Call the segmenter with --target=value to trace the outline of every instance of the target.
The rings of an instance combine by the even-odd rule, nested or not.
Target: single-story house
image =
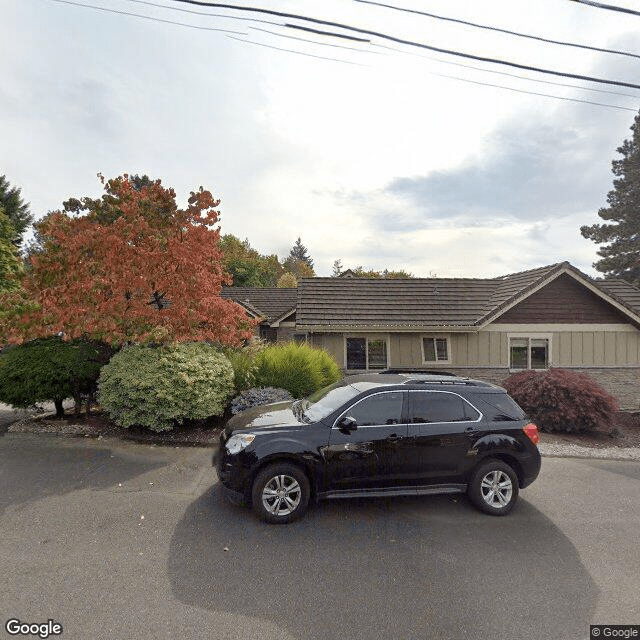
[[[272,302],[285,290],[289,295],[296,290],[244,288],[241,294],[233,296],[249,313],[263,318],[278,340],[305,339],[311,344],[326,349],[348,373],[395,368],[443,370],[500,383],[513,372],[524,369],[545,369],[551,366],[577,370],[589,374],[618,399],[622,408],[634,411],[640,409],[640,290],[623,280],[593,280],[568,263],[564,262],[540,268],[488,279],[407,279],[313,278],[300,280],[296,295],[279,304],[280,316],[267,309],[270,292],[275,292]],[[224,295],[231,298],[231,288]]]
[[[266,342],[284,342],[292,340],[305,341],[306,337],[304,333],[296,337],[295,319],[297,296],[297,288],[290,288],[225,287],[221,292],[221,297],[233,300],[241,305],[251,318],[259,320],[255,333]]]

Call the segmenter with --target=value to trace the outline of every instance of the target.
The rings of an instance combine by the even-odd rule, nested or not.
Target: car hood
[[[301,426],[302,423],[296,418],[292,410],[292,401],[285,401],[252,408],[244,411],[232,417],[227,423],[225,427],[225,432],[228,438],[232,432],[240,430],[252,430],[288,426]]]

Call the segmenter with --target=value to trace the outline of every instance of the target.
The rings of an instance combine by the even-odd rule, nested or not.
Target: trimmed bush
[[[236,348],[224,347],[222,351],[230,361],[234,372],[234,387],[236,392],[239,393],[249,388],[254,384],[255,378],[256,364],[255,360],[257,355],[265,346],[262,340],[255,338],[248,344],[241,348]]]
[[[311,347],[305,344],[290,343],[268,346],[256,356],[255,385],[261,387],[273,387],[287,389],[294,398],[301,398],[341,379],[341,373],[337,364],[326,351]]]
[[[289,391],[283,389],[279,389],[271,387],[265,388],[251,388],[244,391],[233,399],[231,405],[231,413],[235,415],[240,412],[253,407],[283,401],[294,400]]]
[[[0,401],[16,407],[26,408],[38,402],[54,401],[57,417],[62,417],[64,413],[62,403],[66,398],[73,397],[76,403],[76,411],[80,411],[80,403],[83,396],[91,396],[97,391],[97,382],[101,367],[107,363],[113,352],[110,347],[102,343],[78,339],[64,342],[59,336],[34,340],[8,349],[0,357]]]
[[[123,427],[142,426],[154,431],[166,431],[189,420],[204,419],[222,414],[233,391],[233,370],[228,358],[215,348],[203,343],[186,343],[170,346],[129,346],[117,353],[103,369],[99,381],[99,402],[115,423]]]
[[[615,413],[618,409],[617,401],[588,375],[562,369],[553,368],[546,371],[521,371],[509,377],[503,385],[507,391],[525,411],[541,430],[550,432],[557,431],[571,432],[607,430],[610,426]]]

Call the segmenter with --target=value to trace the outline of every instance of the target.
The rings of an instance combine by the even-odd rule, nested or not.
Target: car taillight
[[[537,445],[540,441],[540,439],[537,426],[532,423],[528,423],[523,429],[524,432],[534,445]]]

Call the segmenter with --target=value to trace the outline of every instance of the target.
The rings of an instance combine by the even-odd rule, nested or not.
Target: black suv
[[[269,523],[288,523],[304,514],[310,499],[431,494],[466,492],[474,506],[491,515],[505,515],[512,510],[520,490],[535,481],[541,466],[537,427],[529,422],[521,408],[501,388],[486,382],[452,376],[392,372],[348,377],[304,400],[266,405],[237,414],[226,425],[213,461],[228,498],[237,503],[251,503],[258,516]]]

